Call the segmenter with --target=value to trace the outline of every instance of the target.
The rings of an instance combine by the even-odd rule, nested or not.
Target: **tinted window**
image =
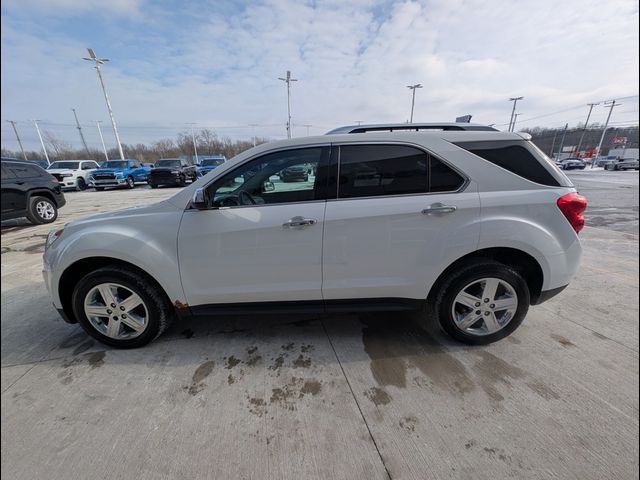
[[[106,161],[102,163],[101,168],[123,169],[125,169],[129,166],[127,161]]]
[[[526,146],[524,142],[462,142],[457,145],[484,159],[526,179],[536,183],[552,186],[560,186],[559,182],[540,162]]]
[[[426,153],[412,147],[393,145],[348,145],[340,147],[340,160],[338,194],[340,198],[346,198],[419,193],[426,193],[428,189],[428,163],[429,159]]]
[[[158,160],[155,165],[157,167],[175,167],[177,168],[181,166],[181,161],[179,160]]]
[[[230,172],[214,182],[207,190],[211,205],[215,207],[228,207],[258,204],[267,204],[309,201],[319,199],[323,195],[322,180],[316,175],[321,163],[325,164],[329,154],[329,148],[318,147],[283,151],[265,155],[249,162]]]
[[[15,178],[15,175],[7,168],[3,165],[1,169],[2,175],[1,179],[10,179]]]
[[[70,169],[74,170],[79,168],[79,162],[75,161],[57,161],[52,163],[52,164],[48,166],[48,169]]]
[[[451,192],[459,190],[465,182],[464,178],[449,167],[439,160],[431,156],[430,163],[430,192]]]
[[[15,163],[13,164],[9,164],[8,168],[16,177],[21,178],[27,178],[38,177],[42,174],[42,169],[36,166],[27,164],[19,164]]]

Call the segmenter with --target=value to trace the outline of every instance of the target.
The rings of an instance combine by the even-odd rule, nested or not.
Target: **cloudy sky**
[[[150,142],[186,130],[188,121],[216,129],[218,134],[242,139],[255,135],[277,138],[285,137],[286,91],[284,83],[277,80],[288,68],[299,81],[292,85],[294,135],[319,134],[343,124],[408,121],[411,99],[407,84],[423,83],[416,96],[415,121],[452,121],[457,115],[472,114],[474,122],[501,125],[508,123],[511,111],[510,96],[525,96],[518,108],[520,127],[574,125],[586,117],[588,102],[623,97],[612,118],[617,125],[638,123],[638,0],[535,0],[418,0],[394,1],[336,0],[178,1],[152,2],[144,0],[2,0],[1,118],[2,147],[17,148],[9,120],[16,120],[27,148],[37,148],[37,135],[29,119],[41,119],[43,128],[79,147],[71,108],[76,108],[89,142],[97,147],[100,141],[92,120],[104,121],[106,140],[113,144],[106,108],[95,72],[82,58],[90,45],[98,55],[110,58],[103,72],[124,143]],[[604,121],[607,111],[601,106],[595,107],[592,121]]]

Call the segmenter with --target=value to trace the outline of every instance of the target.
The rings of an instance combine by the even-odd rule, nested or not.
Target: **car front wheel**
[[[126,184],[127,188],[132,189],[135,187],[135,183],[133,178],[130,175],[126,180]]]
[[[83,277],[75,287],[72,299],[74,313],[83,329],[91,336],[103,343],[118,348],[136,348],[151,342],[166,330],[172,317],[171,309],[165,297],[158,286],[143,275],[128,268],[114,266],[97,269]]]
[[[509,266],[490,260],[478,260],[460,268],[450,274],[444,281],[435,298],[434,308],[442,328],[455,339],[468,344],[488,344],[504,338],[517,329],[527,314],[530,303],[530,294],[527,284],[520,274]]]

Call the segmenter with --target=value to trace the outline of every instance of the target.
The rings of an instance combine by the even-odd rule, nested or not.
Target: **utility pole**
[[[600,141],[597,150],[596,159],[601,156],[601,150],[602,146],[606,133],[607,129],[614,107],[621,105],[622,104],[616,103],[615,99],[611,101],[605,101],[603,105],[610,105],[609,112],[605,123]],[[596,161],[592,161],[591,168],[594,168]]]
[[[90,58],[84,57],[82,58],[85,60],[91,61],[95,63],[95,68],[97,72],[103,92],[107,106],[112,125],[116,139],[120,157],[123,161],[125,159],[120,139],[112,109],[107,93],[103,78],[101,72],[101,65],[110,60],[106,58],[97,58],[92,48],[87,48]]]
[[[557,136],[558,130],[556,129],[554,129],[554,134],[550,151],[549,155],[553,160],[553,153]]]
[[[518,96],[520,97],[513,97],[509,98],[509,101],[513,101],[513,107],[509,124],[509,128],[508,130],[509,132],[513,131],[513,125],[516,106],[516,105],[518,101],[523,99],[524,97],[522,96]]]
[[[587,118],[585,122],[584,127],[579,140],[577,148],[578,156],[580,153],[580,151],[583,140],[587,129],[589,120],[594,106],[599,105],[599,101],[598,103],[591,103],[587,104],[589,107]]]
[[[359,127],[363,122],[364,121],[359,120],[357,121],[355,121]]]
[[[291,71],[287,70],[285,78],[279,77],[278,79],[285,82],[287,85],[287,109],[288,113],[287,130],[287,138],[292,138],[291,125],[291,116],[290,93],[290,83],[298,80],[291,77]]]
[[[106,147],[101,129],[100,125],[101,121],[97,120],[95,120],[95,121],[99,134],[103,148],[103,150],[105,157],[106,161],[108,161],[109,160]]]
[[[249,124],[250,127],[251,125],[253,147],[257,146],[256,145],[255,127],[259,125],[257,124]]]
[[[19,145],[23,156],[24,160],[27,161],[27,157],[26,155],[21,141],[16,127],[16,121],[8,120],[6,121],[10,123],[11,123],[17,139]]]
[[[82,129],[79,123],[75,108],[72,108],[76,123],[83,146],[84,146],[85,150],[89,156],[91,155],[87,145],[86,141],[82,132]]]
[[[50,159],[49,159],[47,151],[41,135],[38,124],[38,120],[33,120],[33,122],[35,126],[43,151],[48,164],[50,165]]]
[[[411,110],[410,119],[409,123],[413,123],[414,110],[415,98],[415,93],[416,89],[419,89],[424,87],[420,84],[416,84],[407,86],[412,92],[412,97]]]
[[[192,122],[187,124],[191,126],[191,133],[194,150],[195,156],[195,163],[198,164],[198,155],[197,148],[194,131],[194,125],[196,124]]]
[[[557,161],[559,161],[561,160],[561,156],[564,145],[565,138],[568,127],[568,123],[566,123],[564,127],[559,149]]]

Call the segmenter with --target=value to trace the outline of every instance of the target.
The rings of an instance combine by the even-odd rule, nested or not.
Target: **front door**
[[[195,312],[211,305],[282,301],[321,303],[322,263],[322,236],[326,202],[325,193],[326,179],[323,174],[315,175],[328,162],[329,146],[279,151],[253,159],[210,183],[205,190],[211,208],[203,210],[188,209],[184,214],[179,231],[178,250],[183,287],[189,304]]]

